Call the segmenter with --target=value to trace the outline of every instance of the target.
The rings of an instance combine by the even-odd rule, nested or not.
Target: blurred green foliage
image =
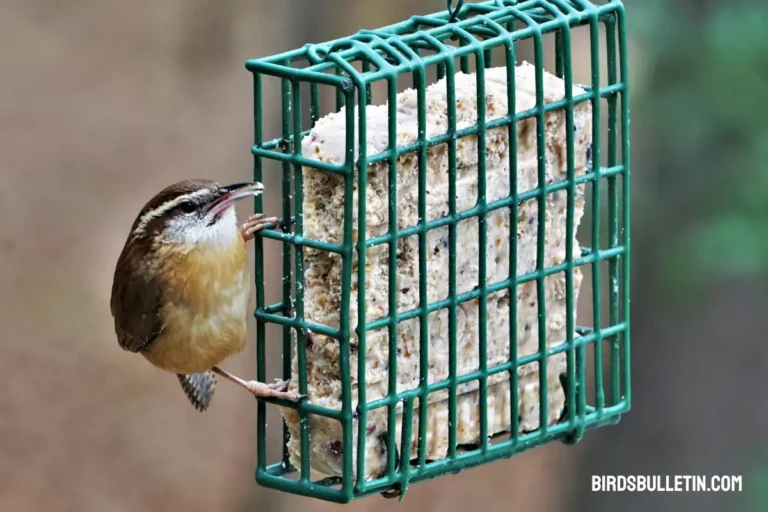
[[[768,470],[765,470],[751,475],[745,480],[743,488],[747,491],[747,499],[749,510],[756,512],[762,512],[768,509]]]
[[[642,0],[629,18],[633,35],[640,40],[639,49],[648,65],[648,77],[644,87],[633,98],[632,118],[641,127],[640,134],[644,146],[640,164],[634,165],[639,201],[633,229],[637,243],[659,243],[656,253],[660,258],[664,294],[673,299],[691,299],[701,287],[720,279],[761,274],[768,266],[768,81],[768,5],[755,2],[671,2],[664,0]]]
[[[768,445],[751,450],[751,455],[747,457],[747,461],[746,469],[743,474],[742,499],[744,506],[744,510],[750,512],[763,512],[768,510]]]

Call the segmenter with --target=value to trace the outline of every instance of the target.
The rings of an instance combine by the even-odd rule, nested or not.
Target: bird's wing
[[[217,382],[214,374],[211,370],[205,372],[189,375],[178,374],[177,377],[185,394],[194,407],[201,412],[207,410],[212,400]]]
[[[113,284],[111,302],[111,309],[115,324],[115,330],[119,344],[125,351],[138,352],[145,348],[160,335],[163,329],[163,322],[160,310],[162,294],[162,289],[156,277],[141,278],[147,274],[140,272],[135,272],[120,263],[131,260],[121,256],[116,273],[120,272],[121,279],[116,278]]]

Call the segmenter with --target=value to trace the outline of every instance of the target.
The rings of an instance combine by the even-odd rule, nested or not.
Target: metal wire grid
[[[256,238],[257,331],[257,379],[265,380],[266,323],[283,326],[283,378],[291,377],[291,330],[297,331],[299,392],[307,393],[305,329],[339,340],[342,390],[342,410],[329,409],[305,401],[295,404],[275,399],[258,402],[256,479],[261,485],[330,501],[345,502],[365,495],[393,490],[404,494],[409,484],[513,455],[555,439],[576,443],[588,428],[616,422],[630,407],[629,338],[629,127],[625,21],[622,3],[612,0],[599,5],[585,0],[493,1],[463,5],[454,12],[412,17],[408,21],[323,44],[313,45],[265,59],[248,60],[246,66],[254,75],[255,142],[253,147],[255,180],[262,180],[264,158],[282,164],[282,230],[265,230],[261,236],[283,242],[283,301],[265,305],[263,240]],[[489,368],[486,359],[486,324],[479,322],[480,369],[465,375],[457,375],[456,306],[479,298],[480,318],[484,320],[487,295],[533,281],[537,284],[539,319],[539,351],[523,358],[517,355],[516,300],[510,300],[510,359]],[[366,189],[368,165],[389,162],[389,219],[397,219],[396,159],[407,152],[419,154],[419,224],[402,230],[392,221],[387,234],[353,243],[353,187],[356,172],[360,191]],[[493,210],[508,208],[513,226],[517,223],[519,202],[535,197],[539,203],[537,269],[518,277],[515,230],[510,229],[510,278],[497,283],[486,284],[486,215]],[[303,237],[303,190],[302,165],[343,176],[345,193],[343,243],[333,244]],[[492,65],[492,49],[502,47],[507,71],[509,105],[515,105],[515,44],[532,38],[536,71],[536,107],[486,122],[484,69]],[[336,108],[358,104],[358,128],[355,132],[355,109],[346,109],[346,161],[339,166],[302,157],[300,140],[310,132],[302,129],[302,86],[309,87],[311,126],[320,116],[319,85],[336,89]],[[343,263],[339,330],[311,322],[304,318],[304,246],[341,255]],[[350,297],[354,267],[358,267],[358,350],[365,354],[366,332],[389,327],[389,396],[367,403],[364,364],[358,365],[358,404],[354,411],[350,359]],[[311,481],[309,414],[339,420],[343,429],[343,476]],[[266,464],[266,402],[296,409],[300,415],[301,468],[295,481],[285,447],[280,463]],[[441,390],[449,392],[449,454],[440,461],[425,460],[426,406],[418,406],[418,453],[410,454],[415,399],[426,405],[428,394]],[[352,458],[353,428],[358,428],[358,453],[364,453],[368,411],[388,406],[387,471],[383,477],[367,481],[353,479],[353,463],[359,475],[365,474],[364,457]],[[509,127],[510,196],[490,203],[485,200],[485,131],[502,126]],[[389,315],[366,324],[365,276],[366,248],[389,245]],[[460,294],[456,292],[456,226],[461,220],[477,217],[479,224],[480,276],[478,289]],[[449,154],[449,214],[426,222],[426,148],[447,143]],[[420,307],[397,314],[397,239],[415,235],[419,237]],[[441,226],[449,227],[449,298],[428,304],[426,281],[426,232]],[[417,388],[397,393],[397,322],[420,318],[420,380]],[[567,193],[566,262],[544,268],[544,232],[547,195],[564,189]],[[465,212],[456,210],[456,140],[468,136],[478,136],[478,202]],[[565,109],[567,141],[567,180],[545,185],[544,114]],[[487,378],[500,372],[509,372],[512,409],[510,438],[499,443],[488,441]],[[479,380],[481,441],[476,448],[461,452],[456,442],[457,386]],[[567,339],[561,345],[547,348],[544,277],[561,272],[566,274]],[[428,385],[428,314],[444,308],[449,310],[449,379]],[[519,435],[517,367],[537,362],[540,370],[540,429]],[[366,155],[366,105],[371,104],[371,83],[386,81],[389,110],[389,148],[380,154]],[[521,193],[517,192],[517,121],[533,117],[537,120],[538,188]],[[396,146],[396,100],[399,76],[410,72],[418,95],[418,142]],[[448,133],[426,139],[425,91],[429,66],[437,66],[437,77],[447,79]],[[454,75],[458,59],[459,69],[468,73],[472,56],[476,60],[478,123],[459,131],[456,126]],[[592,102],[592,168],[578,178],[574,174],[573,106],[582,101]],[[547,426],[547,358],[566,352],[567,372],[561,377],[566,393],[566,410],[559,424]],[[571,30],[584,25],[590,32],[591,85],[579,96],[572,95]],[[592,184],[591,248],[582,248],[581,257],[572,257],[575,186]],[[282,86],[282,135],[270,141],[263,140],[263,76],[280,78]],[[593,328],[576,328],[574,321],[573,268],[592,266]],[[546,105],[543,100],[544,34],[555,33],[556,74],[565,81],[566,98]],[[602,182],[607,182],[609,248],[600,248]],[[587,403],[586,346],[594,346],[594,405]],[[608,261],[608,326],[603,326],[600,263]],[[604,24],[608,85],[600,87],[599,24]],[[601,166],[601,99],[607,101],[607,166]],[[395,447],[396,404],[403,403],[402,454]],[[604,343],[608,347],[610,400],[606,399],[603,366]],[[358,215],[357,233],[366,233],[366,214]],[[366,194],[358,194],[358,212],[366,212]],[[256,211],[262,211],[262,198],[256,198]],[[355,135],[360,143],[355,160]],[[362,71],[355,69],[354,62],[362,62]],[[460,47],[447,43],[458,39]]]

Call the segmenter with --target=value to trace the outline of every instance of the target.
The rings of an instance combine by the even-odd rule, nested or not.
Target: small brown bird
[[[222,187],[212,180],[184,180],[165,188],[147,202],[136,218],[116,266],[112,288],[111,307],[118,343],[124,350],[141,354],[156,367],[176,374],[187,397],[199,411],[207,410],[216,386],[215,373],[243,387],[257,397],[274,397],[297,400],[300,396],[286,391],[288,383],[279,381],[272,384],[243,380],[217,367],[227,357],[241,352],[246,347],[248,306],[251,288],[245,243],[267,225],[277,223],[279,219],[254,215],[239,227],[233,203],[239,199],[260,194],[263,190],[263,184],[253,182],[239,183]]]

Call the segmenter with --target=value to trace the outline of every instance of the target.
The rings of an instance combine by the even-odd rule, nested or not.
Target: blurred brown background
[[[336,506],[261,489],[255,485],[255,409],[253,399],[231,386],[221,386],[210,413],[200,415],[185,401],[175,378],[120,350],[114,338],[108,301],[114,264],[137,210],[159,188],[185,177],[212,177],[224,182],[251,176],[252,107],[250,78],[243,61],[446,8],[443,0],[165,0],[0,0],[0,511],[202,511],[341,510]],[[606,511],[768,509],[765,446],[768,417],[764,388],[766,314],[765,263],[768,250],[765,107],[768,43],[764,33],[765,10],[756,3],[734,1],[719,10],[715,1],[629,1],[633,98],[634,243],[633,328],[633,411],[616,427],[592,432],[576,447],[555,444],[458,475],[414,485],[401,505],[375,496],[350,505],[348,510],[446,510]],[[590,475],[602,474],[744,474],[743,494],[591,494]],[[237,374],[254,376],[253,350],[226,365]],[[575,62],[589,58],[581,37],[574,43]],[[278,208],[279,198],[267,196],[266,211]],[[273,272],[269,286],[276,289],[280,277]],[[265,114],[277,124],[277,110]]]

